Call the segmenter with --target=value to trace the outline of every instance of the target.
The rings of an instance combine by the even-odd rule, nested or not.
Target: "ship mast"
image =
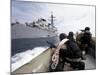
[[[54,18],[57,18],[53,16],[53,12],[51,12],[51,17],[50,15],[51,23],[52,28],[54,25]]]

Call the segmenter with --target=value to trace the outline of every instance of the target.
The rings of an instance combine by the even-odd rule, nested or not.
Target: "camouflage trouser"
[[[85,68],[85,63],[83,62],[72,62],[70,63],[72,68],[75,70],[84,70]]]
[[[65,62],[69,63],[71,68],[74,70],[84,70],[85,68],[85,63],[81,61],[76,62],[74,61],[70,61],[66,59]]]

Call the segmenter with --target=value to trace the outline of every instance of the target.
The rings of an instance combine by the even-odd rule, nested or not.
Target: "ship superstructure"
[[[32,23],[27,23],[27,22],[24,24],[19,23],[21,22],[16,21],[16,23],[12,23],[12,39],[21,38],[33,38],[44,37],[48,37],[49,36],[50,37],[57,36],[57,28],[54,26],[53,17],[54,19],[53,15],[52,13],[50,19],[51,17],[50,21],[51,19],[51,23],[48,23],[46,19],[40,18],[36,21],[30,22]]]

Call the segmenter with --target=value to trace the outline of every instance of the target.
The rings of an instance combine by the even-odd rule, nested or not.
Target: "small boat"
[[[46,50],[38,56],[37,57],[33,59],[29,62],[25,64],[16,70],[11,73],[13,74],[28,74],[39,73],[50,72],[49,69],[50,67],[51,57],[53,53],[53,50],[50,48],[49,48]],[[95,64],[95,60],[91,55],[87,55],[87,59],[85,61],[85,65],[86,67],[85,68],[86,70],[91,69],[95,69],[96,68]],[[70,64],[66,63],[65,62],[64,71],[72,71],[72,67],[71,69]]]

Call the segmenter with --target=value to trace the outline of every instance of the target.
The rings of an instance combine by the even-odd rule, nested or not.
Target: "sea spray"
[[[28,50],[24,52],[18,53],[16,55],[12,56],[11,60],[12,64],[11,66],[12,68],[12,73],[14,71],[23,65],[29,62],[36,57],[49,48],[47,47],[36,47],[31,50]]]

